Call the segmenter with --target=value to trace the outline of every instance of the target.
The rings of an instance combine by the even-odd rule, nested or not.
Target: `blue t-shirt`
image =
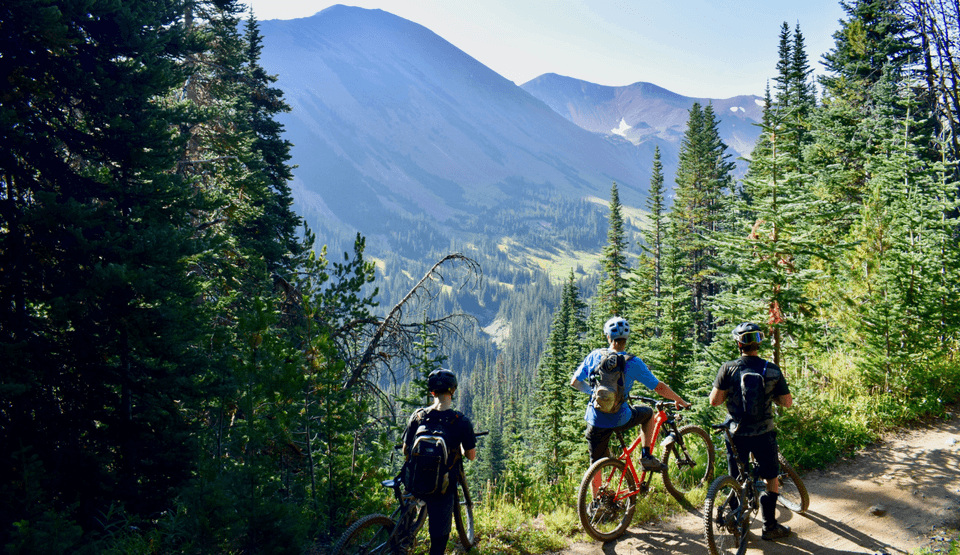
[[[633,357],[625,363],[624,389],[625,395],[629,394],[635,382],[639,382],[651,390],[655,389],[660,383],[639,357]],[[629,403],[624,403],[617,414],[609,414],[596,411],[591,402],[586,409],[585,420],[592,426],[602,428],[612,428],[626,424],[632,415]],[[589,385],[589,375],[597,366],[600,362],[605,349],[597,349],[588,354],[572,377]]]

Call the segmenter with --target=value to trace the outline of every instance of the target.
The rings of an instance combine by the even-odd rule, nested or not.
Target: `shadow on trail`
[[[808,511],[802,515],[789,512],[780,514],[780,521],[793,527],[795,532],[790,537],[774,542],[763,541],[760,536],[760,521],[755,519],[748,538],[748,554],[781,555],[861,555],[865,553],[903,553],[899,549],[877,540],[849,526],[833,521],[814,511]],[[596,545],[596,551],[589,552],[609,555],[639,554],[648,555],[702,555],[708,551],[702,528],[668,529],[639,527],[631,529],[623,536],[617,540]],[[812,537],[823,537],[822,533],[810,534],[813,526],[858,546],[853,549],[828,547],[818,542],[805,538],[804,530]],[[699,511],[689,511],[690,516],[703,517]]]
[[[893,553],[899,551],[888,544],[877,540],[851,527],[825,517],[817,512],[809,510],[802,514],[790,513],[791,517],[783,522],[794,521],[801,521],[805,519],[814,525],[837,536],[857,545],[866,551],[873,553]],[[859,551],[835,550],[804,540],[802,532],[800,535],[794,534],[783,542],[784,546],[795,546],[799,549],[798,553],[836,554],[849,553],[863,553]],[[790,551],[783,551],[784,554]]]

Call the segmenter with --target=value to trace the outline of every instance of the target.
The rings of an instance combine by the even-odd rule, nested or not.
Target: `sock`
[[[761,509],[761,516],[764,530],[768,530],[773,528],[777,525],[776,516],[776,506],[779,495],[778,493],[764,491],[759,498]]]
[[[651,447],[642,447],[641,456],[642,457],[647,457],[651,455],[650,448]]]

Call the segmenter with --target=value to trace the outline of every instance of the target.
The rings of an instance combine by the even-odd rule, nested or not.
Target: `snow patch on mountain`
[[[634,129],[626,123],[624,118],[621,118],[618,128],[611,129],[611,133],[621,136],[629,141],[635,145],[639,145],[641,141],[637,138],[632,138],[627,136],[627,131]]]

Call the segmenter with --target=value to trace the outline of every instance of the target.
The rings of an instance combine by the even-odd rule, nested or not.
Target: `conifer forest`
[[[782,367],[796,404],[778,415],[781,448],[799,469],[817,468],[877,438],[882,432],[946,410],[960,395],[960,34],[960,7],[955,0],[847,0],[821,78],[815,80],[800,24],[783,24],[764,102],[762,132],[741,179],[717,130],[722,114],[699,102],[690,108],[676,176],[670,183],[656,152],[641,226],[627,216],[613,182],[607,206],[535,194],[512,213],[480,214],[469,224],[483,233],[508,233],[527,248],[593,253],[599,272],[575,261],[558,276],[518,269],[498,246],[483,239],[454,245],[425,222],[411,221],[393,236],[393,253],[372,260],[364,235],[328,237],[325,228],[310,230],[293,208],[291,148],[276,117],[290,110],[273,76],[259,64],[264,37],[239,0],[4,0],[0,16],[0,549],[11,554],[321,553],[358,516],[391,510],[392,497],[378,482],[395,476],[402,460],[394,446],[411,410],[428,404],[425,376],[447,366],[461,378],[454,402],[486,435],[466,471],[479,506],[480,552],[537,553],[559,549],[576,528],[574,490],[587,466],[583,413],[587,398],[568,385],[585,353],[604,344],[600,326],[613,314],[631,321],[630,350],[694,406],[686,418],[701,425],[721,421],[724,412],[705,401],[720,363],[737,355],[729,333],[740,321],[757,321],[768,337],[760,354]],[[540,514],[556,527],[507,542],[496,539]],[[492,321],[508,332],[491,342],[481,328]],[[532,216],[557,225],[529,227]]]

